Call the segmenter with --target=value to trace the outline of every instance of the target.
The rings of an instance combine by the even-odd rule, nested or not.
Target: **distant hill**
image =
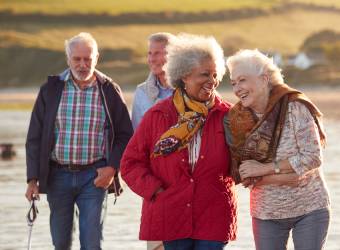
[[[327,29],[313,34],[307,38],[304,42],[301,47],[301,50],[304,51],[311,53],[316,52],[322,53],[326,58],[334,64],[339,65],[340,65],[340,32],[336,32],[332,30]]]
[[[0,0],[0,11],[6,11],[18,14],[38,13],[50,15],[61,15],[73,13],[84,14],[97,14],[118,15],[130,13],[169,13],[173,12],[178,13],[198,13],[203,12],[208,13],[228,10],[259,9],[265,10],[277,8],[289,8],[299,6],[297,5],[312,8],[340,8],[340,1],[336,0],[244,0],[240,1],[230,0],[173,0],[169,1],[151,0],[126,0],[122,1],[106,0],[74,0],[70,1],[66,0]]]
[[[240,1],[228,0],[174,0],[170,1],[148,0],[126,0],[122,1],[102,0],[61,0],[57,1],[47,0],[0,0],[0,63],[2,67],[0,71],[0,86],[28,86],[41,84],[48,74],[57,74],[66,67],[64,52],[64,40],[82,31],[90,32],[97,39],[101,54],[98,67],[107,73],[120,84],[133,86],[144,80],[148,71],[146,63],[147,38],[152,32],[166,31],[174,33],[185,32],[207,35],[213,35],[222,45],[227,55],[241,48],[257,48],[267,51],[275,51],[285,54],[291,54],[299,51],[306,38],[320,31],[330,29],[337,33],[340,32],[340,1],[334,0],[305,1],[301,0],[291,1],[269,0],[244,0]]]
[[[0,0],[0,10],[9,11],[16,14],[31,13],[38,13],[52,15],[68,14],[72,13],[89,14],[98,14],[119,15],[129,13],[152,13],[179,12],[183,13],[214,12],[228,10],[237,10],[246,8],[259,9],[265,9],[280,5],[284,1],[272,0],[244,0],[240,1],[230,0],[199,0],[173,0],[169,1],[149,0],[126,0],[122,1],[102,0],[98,0],[94,1],[90,0],[71,0],[73,1],[61,0],[57,1],[51,0]],[[323,1],[317,1],[321,3]]]

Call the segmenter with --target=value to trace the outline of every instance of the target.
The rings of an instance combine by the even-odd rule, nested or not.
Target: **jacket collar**
[[[159,94],[159,89],[157,85],[157,79],[155,75],[150,72],[150,73],[147,79],[146,80],[144,85],[142,85],[142,87],[144,90],[146,94],[152,102],[154,102],[156,101]]]
[[[231,108],[232,104],[228,102],[223,101],[218,93],[217,93],[215,97],[215,104],[211,111],[219,110],[220,111],[226,112]],[[155,111],[159,111],[164,113],[168,113],[169,111],[169,107],[174,106],[172,99],[173,99],[173,94],[171,97],[167,98],[164,100],[155,105],[153,110]]]
[[[97,79],[100,84],[103,84],[108,81],[111,82],[112,80],[112,79],[103,73],[96,69],[95,69],[94,73]],[[63,81],[66,81],[70,75],[70,68],[67,68],[66,70],[59,74],[59,79]]]

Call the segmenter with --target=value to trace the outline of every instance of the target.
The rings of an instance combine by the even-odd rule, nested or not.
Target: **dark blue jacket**
[[[64,80],[68,70],[58,76],[49,76],[47,82],[41,87],[32,112],[27,138],[26,143],[27,180],[36,179],[39,181],[39,192],[46,194],[49,174],[49,162],[51,153],[55,144],[54,131],[57,112],[65,84]],[[99,71],[95,71],[102,100],[110,126],[109,132],[110,152],[108,163],[109,166],[113,166],[118,169],[120,166],[120,161],[124,150],[129,140],[133,133],[130,117],[119,86],[106,76]]]

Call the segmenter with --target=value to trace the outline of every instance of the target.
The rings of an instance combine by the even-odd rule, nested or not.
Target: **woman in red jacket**
[[[229,176],[229,151],[224,138],[223,117],[231,106],[219,98],[215,91],[225,72],[223,51],[214,38],[184,34],[179,36],[175,43],[167,47],[168,54],[165,69],[168,82],[172,83],[175,89],[173,96],[158,103],[146,113],[125,151],[121,163],[121,173],[124,180],[132,190],[143,198],[142,215],[140,229],[140,240],[163,240],[165,250],[175,249],[180,250],[223,249],[227,242],[235,239],[236,221],[236,210],[233,181]]]

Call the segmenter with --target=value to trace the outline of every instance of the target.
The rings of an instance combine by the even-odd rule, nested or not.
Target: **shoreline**
[[[340,86],[298,86],[297,88],[306,94],[316,105],[321,111],[324,115],[324,119],[340,120],[340,109],[334,107],[340,107]],[[0,110],[4,110],[8,111],[15,110],[31,110],[32,108],[39,89],[38,87],[31,87],[29,88],[12,88],[0,89]],[[237,103],[237,99],[232,92],[231,88],[223,86],[217,89],[221,95],[223,99],[233,103]],[[130,87],[124,88],[123,86],[122,91],[123,91],[125,100],[129,108],[131,109],[134,93],[134,88]]]

